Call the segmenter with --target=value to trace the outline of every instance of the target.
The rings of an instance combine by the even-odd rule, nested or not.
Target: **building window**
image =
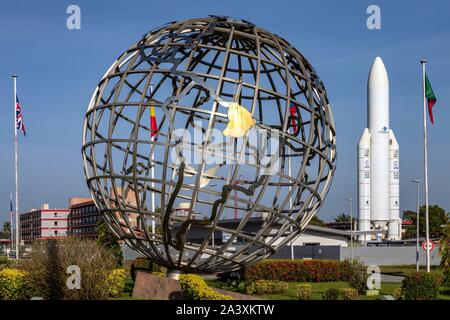
[[[58,224],[58,222],[56,220],[54,223],[54,226],[57,226]]]

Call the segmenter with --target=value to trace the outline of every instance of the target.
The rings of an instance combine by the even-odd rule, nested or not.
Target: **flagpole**
[[[152,212],[155,213],[155,203],[154,180],[154,168],[155,166],[153,162],[155,147],[153,143],[154,141],[154,136],[152,132],[150,130],[151,134],[152,147],[151,160],[152,158],[151,170],[152,188],[153,188],[151,196],[152,206]],[[155,231],[155,215],[153,215],[152,222],[152,226],[151,224],[153,237],[154,239]],[[153,91],[153,83],[151,83],[150,86],[150,93],[152,97]]]
[[[14,135],[15,141],[15,209],[16,237],[15,241],[16,247],[16,259],[19,259],[19,212],[18,214],[19,208],[19,202],[18,179],[18,149],[17,126],[16,110],[17,106],[17,90],[16,81],[18,76],[13,74],[14,94],[14,131],[15,137]]]
[[[289,179],[291,179],[292,175],[291,163],[290,150],[288,147],[288,171]],[[294,240],[291,240],[290,246],[291,256],[291,260],[293,260],[295,259],[294,246]],[[292,195],[291,193],[289,200],[290,210],[292,214],[292,209],[293,203],[292,199]],[[293,226],[291,225],[290,231],[293,232]],[[291,190],[291,185],[289,188],[289,193]],[[292,183],[292,182],[293,181],[289,182]]]
[[[13,247],[14,239],[14,231],[13,222],[13,218],[14,212],[13,214],[12,199],[12,193],[10,193],[10,249],[14,248]]]
[[[425,82],[426,75],[425,68],[426,60],[421,60],[422,68],[422,83],[423,105],[423,116],[424,138],[424,177],[425,199],[425,207],[426,241],[426,262],[427,272],[430,272],[430,261],[429,238],[429,207],[428,184],[428,163],[427,130],[426,103]]]

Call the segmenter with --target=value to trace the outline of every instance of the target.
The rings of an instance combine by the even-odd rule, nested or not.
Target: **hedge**
[[[209,287],[208,286],[202,277],[192,274],[187,274],[183,275],[180,275],[180,284],[182,291],[184,297],[189,300],[232,300],[232,298],[228,296],[218,293]]]
[[[125,277],[126,279],[125,269],[114,269],[108,276],[107,280],[108,284],[109,296],[112,297],[120,297],[124,289],[125,285]]]
[[[418,272],[414,272],[404,278],[402,285],[402,290],[401,295],[404,299],[409,300],[437,300],[439,293],[439,288],[442,282],[442,276],[436,273]]]
[[[256,265],[246,268],[244,275],[246,281],[265,280],[274,280],[292,282],[318,282],[341,281],[348,281],[353,271],[353,264],[348,261],[326,260],[293,260],[283,259],[275,260],[270,259],[257,263]]]
[[[0,270],[0,300],[23,300],[31,298],[34,294],[34,291],[32,283],[27,272],[16,269],[7,268]]]

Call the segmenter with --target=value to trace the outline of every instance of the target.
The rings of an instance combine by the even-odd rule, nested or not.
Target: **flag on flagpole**
[[[297,120],[298,116],[297,109],[294,104],[290,108],[291,122],[292,128],[293,126],[294,134],[297,134],[298,130]]]
[[[432,110],[437,100],[432,88],[429,80],[426,74],[425,75],[425,93],[427,101],[428,106],[428,110],[431,123],[434,123],[434,119]]]
[[[17,94],[16,97],[16,127],[17,129],[22,131],[24,135],[25,137],[26,135],[25,127],[24,125],[23,116],[21,110],[21,106]]]
[[[150,109],[150,134],[152,138],[155,136],[158,129],[157,128],[157,124],[156,120],[155,111],[153,106],[151,106]]]

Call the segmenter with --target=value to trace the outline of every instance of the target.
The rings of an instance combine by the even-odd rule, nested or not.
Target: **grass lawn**
[[[410,274],[416,271],[416,266],[414,265],[402,265],[400,266],[380,266],[381,271],[382,273],[386,273],[398,275],[403,276]],[[437,266],[431,266],[431,270],[434,271],[439,271],[441,267]],[[422,271],[426,271],[426,266],[420,266],[419,270]]]
[[[346,288],[350,287],[348,282],[342,281],[336,282],[311,282],[309,283],[312,287],[313,292],[312,297],[313,300],[322,300],[322,294],[329,288]],[[297,300],[296,290],[297,286],[301,282],[292,282],[288,283],[288,287],[289,286],[287,294],[278,294],[264,295],[260,297],[264,299],[275,300]],[[380,295],[368,297],[364,295],[360,296],[362,300],[372,300],[381,299],[383,295],[392,295],[394,289],[401,286],[401,284],[391,283],[382,283],[381,286]],[[245,293],[243,289],[243,283],[238,287],[231,286],[226,283],[216,280],[211,281],[207,281],[209,286],[242,293]]]
[[[337,282],[325,282],[309,283],[312,287],[313,292],[312,297],[313,300],[322,300],[322,296],[325,291],[330,288],[349,288],[349,283],[342,281]],[[276,300],[297,300],[296,289],[297,285],[301,283],[298,282],[289,283],[289,288],[287,294],[279,294],[267,295],[261,297],[265,299]],[[391,295],[394,289],[400,286],[400,284],[388,283],[382,283],[380,294],[379,296],[370,296],[370,297],[363,295],[360,296],[361,300],[374,300],[381,299],[383,295]]]

